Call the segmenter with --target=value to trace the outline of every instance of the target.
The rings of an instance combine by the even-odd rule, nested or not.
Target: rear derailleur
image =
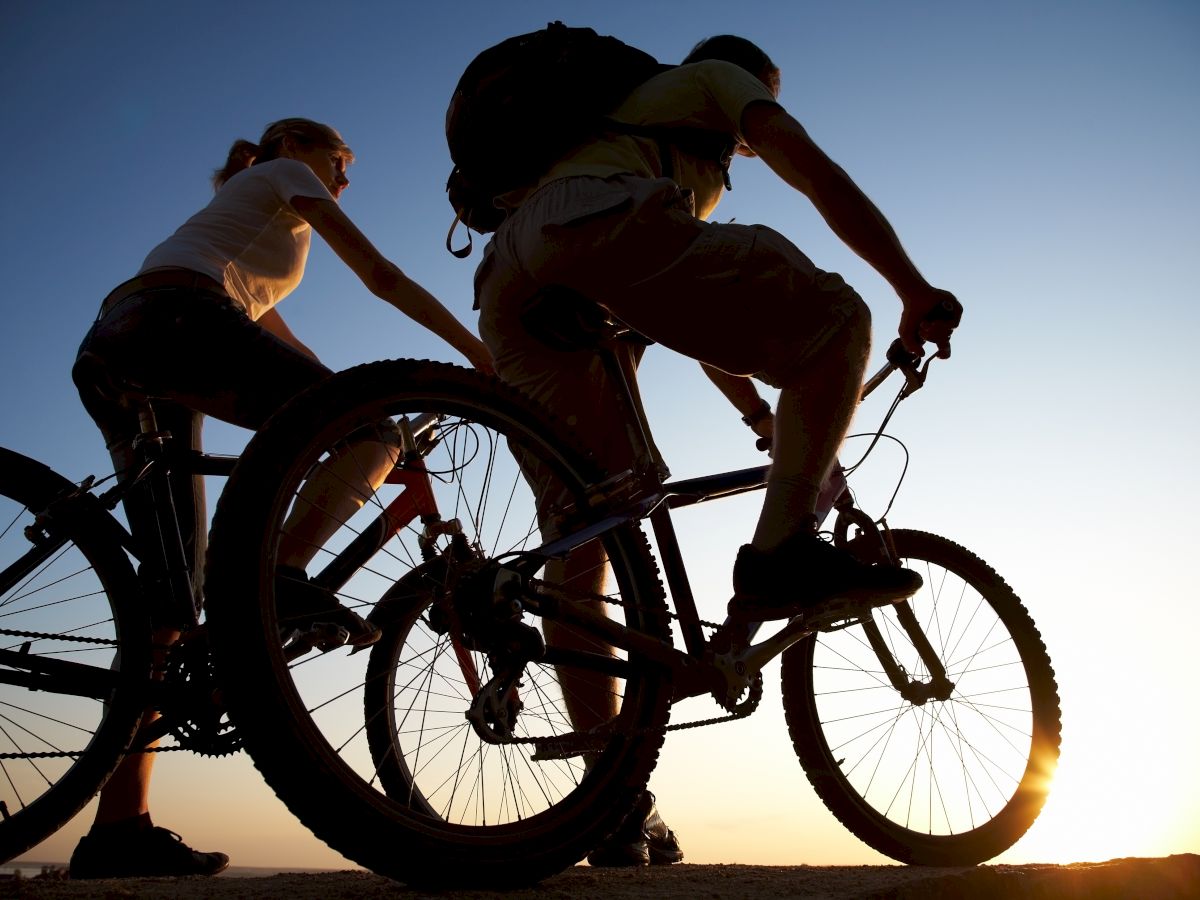
[[[546,647],[541,632],[523,621],[525,609],[521,601],[522,581],[518,574],[488,559],[462,561],[442,594],[430,609],[429,624],[436,631],[450,636],[465,681],[476,693],[465,716],[482,740],[496,745],[513,741],[516,721],[524,706],[520,698],[521,678],[527,664],[545,657]],[[480,672],[478,666],[486,658],[486,672]],[[485,682],[482,676],[490,671],[492,677]]]

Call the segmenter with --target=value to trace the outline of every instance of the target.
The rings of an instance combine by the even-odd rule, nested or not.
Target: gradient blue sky
[[[952,362],[936,364],[930,386],[903,408],[893,427],[914,456],[891,523],[945,534],[987,558],[1026,600],[1058,668],[1064,709],[1064,750],[1054,792],[1039,823],[1002,861],[1057,862],[1200,850],[1200,735],[1194,692],[1199,679],[1200,592],[1192,563],[1196,557],[1197,341],[1200,305],[1194,270],[1200,249],[1200,9],[1193,2],[713,2],[709,0],[517,2],[123,2],[6,0],[0,7],[0,118],[10,152],[0,230],[3,303],[0,442],[75,477],[104,468],[105,453],[68,380],[73,352],[106,291],[135,272],[147,251],[209,198],[208,176],[235,137],[255,139],[269,120],[299,114],[337,126],[359,155],[342,206],[383,250],[470,324],[472,262],[456,261],[441,248],[451,214],[442,189],[450,166],[442,134],[445,105],[461,70],[479,49],[557,18],[614,34],[672,62],[705,35],[731,31],[758,41],[783,68],[783,102],[882,208],[928,279],[957,293],[968,308]],[[764,706],[747,722],[671,736],[652,786],[693,862],[796,864],[884,862],[843,830],[814,797],[789,748],[772,667]],[[228,850],[240,866],[345,866],[291,818],[243,756],[216,761],[176,753],[160,760],[154,815],[198,847]],[[305,282],[280,312],[333,368],[387,356],[454,356],[370,295],[323,245],[315,245]],[[747,432],[691,363],[656,349],[644,364],[644,391],[660,444],[678,476],[758,462]],[[822,267],[841,272],[871,303],[880,351],[891,338],[900,307],[885,283],[834,239],[808,205],[754,160],[739,160],[717,218],[764,222],[785,232]],[[725,598],[734,550],[751,532],[757,500],[740,499],[687,515],[681,525],[703,609],[716,616]],[[881,513],[901,460],[885,447],[859,486],[866,509]],[[91,817],[87,812],[28,857],[64,860]],[[212,449],[237,452],[246,433],[216,424],[207,431]],[[857,425],[873,426],[879,407],[869,406]]]

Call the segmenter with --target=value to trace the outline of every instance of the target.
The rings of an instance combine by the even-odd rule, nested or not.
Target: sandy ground
[[[0,880],[0,898],[35,898],[41,900],[88,898],[151,900],[319,900],[388,898],[437,898],[441,900],[554,900],[572,898],[669,898],[673,900],[789,898],[859,898],[873,900],[916,898],[970,898],[976,900],[1043,898],[1058,900],[1114,900],[1135,897],[1150,900],[1193,900],[1200,897],[1200,854],[1183,854],[1160,859],[1120,859],[1107,862],[1067,865],[982,866],[966,869],[893,867],[772,867],[725,865],[682,865],[634,870],[602,870],[578,866],[543,882],[538,888],[506,892],[460,891],[432,894],[411,890],[398,883],[373,874],[351,871],[316,874],[280,874],[263,877],[222,877],[206,879],[141,879],[77,882],[51,877]]]

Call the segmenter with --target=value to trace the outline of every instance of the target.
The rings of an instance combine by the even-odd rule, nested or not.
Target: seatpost
[[[148,398],[140,398],[137,404],[139,432],[133,443],[134,454],[143,464],[140,469],[147,473],[143,485],[154,513],[157,539],[147,535],[138,535],[138,541],[146,549],[147,557],[142,560],[143,568],[151,567],[154,589],[161,589],[165,604],[155,607],[154,624],[184,629],[194,627],[199,619],[190,569],[180,532],[170,480],[170,465],[167,442],[173,438],[170,432],[159,430],[152,403]]]
[[[604,343],[597,348],[609,377],[619,386],[618,397],[628,442],[634,453],[634,472],[639,473],[655,472],[661,482],[671,475],[664,461],[653,451],[648,422],[637,385],[628,346],[618,337]]]

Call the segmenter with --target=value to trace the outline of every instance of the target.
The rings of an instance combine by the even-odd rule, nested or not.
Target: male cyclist
[[[712,140],[669,140],[612,131],[571,151],[534,184],[497,200],[511,211],[488,245],[475,279],[481,332],[501,376],[556,413],[611,473],[629,468],[629,452],[608,380],[593,354],[552,349],[530,331],[531,300],[552,289],[582,294],[646,337],[697,360],[758,432],[773,432],[773,463],[757,528],[735,561],[730,615],[750,620],[782,619],[848,600],[895,601],[916,593],[922,579],[904,568],[865,565],[817,537],[816,502],[856,408],[870,346],[870,310],[837,274],[822,271],[782,235],[768,227],[708,222],[726,186],[729,153],[712,152]],[[726,137],[729,151],[760,158],[787,184],[808,198],[836,234],[890,283],[902,302],[899,337],[914,354],[929,340],[944,357],[962,309],[952,294],[932,287],[918,272],[883,215],[779,103],[780,71],[762,50],[744,38],[725,35],[703,40],[682,63],[639,85],[612,115],[631,125],[693,130]],[[585,730],[614,715],[615,695],[605,684],[565,686],[575,727]],[[647,838],[671,862],[679,846],[645,801],[631,839]],[[744,376],[752,376],[781,389],[773,415]],[[547,640],[568,646],[576,636],[547,620]],[[578,552],[571,562],[575,576],[595,566]],[[583,589],[602,592],[601,577]]]

